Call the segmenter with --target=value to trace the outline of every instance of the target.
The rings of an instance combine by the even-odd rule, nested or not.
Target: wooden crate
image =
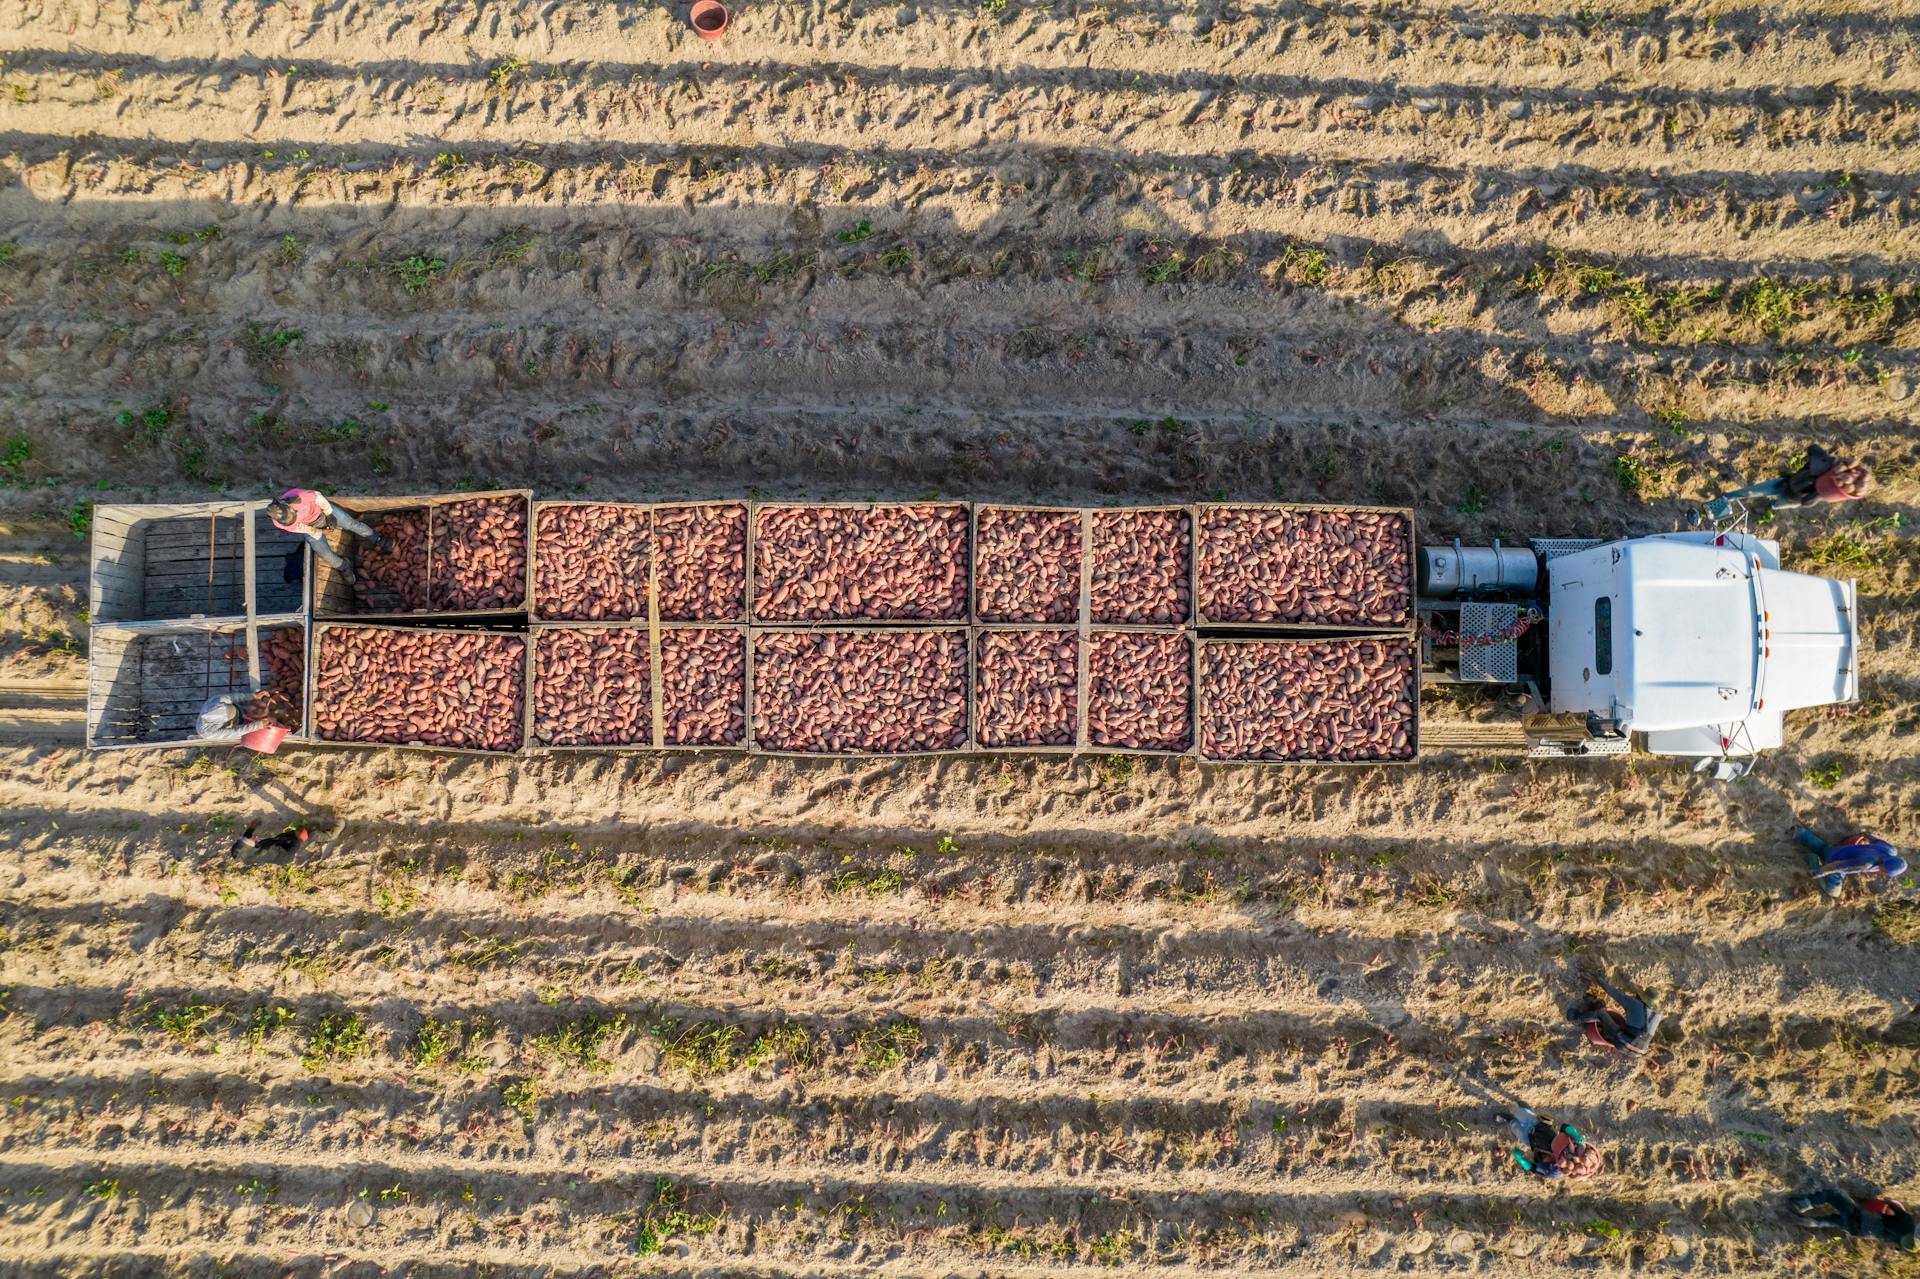
[[[1198,664],[1199,640],[1190,627],[1143,625],[1102,625],[1083,629],[1080,656],[1080,741],[1086,751],[1107,755],[1196,756],[1199,748],[1199,668]],[[1147,635],[1158,637],[1179,636],[1187,645],[1187,664],[1190,672],[1191,688],[1186,718],[1189,743],[1185,748],[1126,747],[1093,741],[1089,720],[1093,706],[1093,683],[1091,673],[1091,649],[1098,638],[1105,635],[1125,635],[1129,634]]]
[[[745,625],[734,623],[657,623],[637,622],[570,622],[536,623],[531,629],[529,679],[524,738],[530,749],[554,752],[623,752],[663,750],[690,753],[742,753],[749,750],[752,727],[747,695],[751,680],[752,647]],[[649,691],[651,704],[648,732],[644,740],[614,744],[549,744],[536,734],[536,697],[539,684],[538,646],[555,632],[603,631],[632,630],[648,634]],[[666,741],[663,649],[668,636],[699,631],[725,632],[739,637],[745,665],[738,704],[744,721],[742,740],[732,744],[679,744]]]
[[[1194,623],[1196,601],[1197,523],[1194,506],[1185,504],[1162,504],[1141,506],[1083,507],[1082,544],[1086,565],[1083,575],[1086,587],[1083,603],[1083,619],[1087,624],[1107,629],[1147,628],[1162,629],[1190,627]],[[1152,513],[1173,513],[1185,517],[1188,563],[1186,575],[1189,594],[1186,616],[1169,622],[1118,622],[1104,620],[1094,615],[1092,596],[1092,568],[1097,561],[1096,532],[1099,517]]]
[[[251,629],[242,621],[199,621],[94,626],[90,638],[87,728],[87,745],[94,749],[122,749],[201,745],[196,723],[206,700],[224,694],[242,697],[255,691],[247,660],[228,656],[237,646],[256,645],[258,636],[280,627],[304,627],[304,619],[297,614],[258,618]],[[304,739],[306,726],[304,722],[291,728],[290,740]]]
[[[1200,758],[1214,762],[1351,767],[1396,766],[1418,762],[1421,749],[1421,705],[1419,675],[1420,652],[1418,638],[1404,633],[1383,633],[1370,635],[1302,637],[1269,636],[1258,638],[1200,638],[1196,647],[1195,688],[1195,752]],[[1339,760],[1308,757],[1269,759],[1239,755],[1208,754],[1200,738],[1215,687],[1208,681],[1205,658],[1208,651],[1246,645],[1325,647],[1351,646],[1370,641],[1390,646],[1404,646],[1408,651],[1415,684],[1411,695],[1412,715],[1409,730],[1410,753],[1405,759],[1380,758],[1359,760]]]
[[[1207,631],[1314,635],[1407,634],[1417,625],[1417,528],[1412,508],[1312,503],[1204,503],[1196,506],[1193,528],[1193,603],[1195,624]],[[1359,623],[1345,624],[1299,621],[1227,621],[1208,617],[1203,609],[1201,586],[1207,575],[1203,561],[1206,522],[1212,514],[1250,512],[1264,514],[1292,511],[1326,511],[1397,516],[1404,521],[1407,534],[1407,575],[1406,616],[1397,623]]]
[[[90,619],[97,624],[116,624],[197,619],[239,619],[249,615],[281,615],[301,610],[303,588],[299,579],[286,581],[288,557],[297,557],[304,573],[305,540],[274,527],[264,514],[264,501],[179,504],[108,504],[95,507],[91,532]]]
[[[1046,628],[1077,625],[1087,620],[1086,580],[1089,545],[1088,508],[1039,506],[1002,503],[975,503],[971,514],[972,566],[969,583],[969,605],[974,623],[983,626],[1028,627]],[[1026,514],[1074,518],[1078,521],[1081,550],[1075,585],[1081,595],[1073,618],[1044,621],[1013,621],[986,618],[979,601],[980,527],[983,515],[1001,513]]]
[[[524,577],[520,598],[499,607],[466,611],[427,608],[415,610],[360,610],[353,589],[337,570],[316,557],[311,560],[311,612],[315,620],[422,620],[493,617],[525,613],[531,604],[533,573],[533,505],[531,489],[512,489],[423,496],[328,498],[336,507],[360,520],[370,522],[370,517],[423,509],[430,512],[449,505],[479,499],[517,499],[525,506],[527,543],[524,559]],[[360,540],[335,529],[324,534],[329,545],[356,563]]]
[[[895,624],[873,627],[795,624],[749,627],[747,662],[748,696],[748,737],[750,754],[813,759],[848,758],[902,758],[919,755],[955,755],[971,753],[976,749],[972,719],[973,658],[970,626],[938,624],[907,628]],[[892,752],[857,751],[801,751],[772,748],[762,745],[755,734],[753,718],[758,702],[761,684],[760,660],[756,649],[760,638],[781,634],[801,634],[811,636],[837,634],[868,641],[884,635],[909,635],[919,632],[952,634],[960,639],[963,652],[963,705],[968,721],[962,742],[950,747]]]
[[[753,528],[750,505],[746,500],[689,501],[661,503],[631,503],[568,499],[534,501],[532,511],[533,582],[537,587],[540,553],[538,530],[538,516],[547,509],[573,506],[614,507],[645,512],[648,518],[647,548],[648,576],[646,587],[650,601],[666,590],[668,584],[659,553],[659,536],[655,522],[661,514],[690,509],[738,509],[745,526],[745,546],[739,567],[741,574],[741,592],[724,617],[678,618],[661,614],[660,620],[667,624],[745,624],[750,593]],[[571,622],[579,626],[645,620],[651,615],[651,608],[638,608],[629,616],[589,619],[548,616],[540,610],[537,594],[529,593],[528,609],[532,622]]]
[[[972,508],[969,502],[941,500],[877,502],[756,502],[750,503],[748,544],[749,564],[748,579],[749,621],[755,626],[838,629],[851,627],[934,628],[971,623],[972,615],[973,552],[972,547]],[[760,540],[759,519],[763,513],[800,508],[816,511],[837,510],[869,512],[897,507],[926,507],[960,511],[965,516],[959,568],[965,582],[959,614],[943,618],[884,618],[854,617],[799,620],[759,617],[758,594],[764,548]]]
[[[526,753],[527,702],[530,698],[533,677],[532,642],[524,627],[507,624],[479,624],[463,627],[437,627],[316,621],[311,627],[306,668],[306,713],[311,745],[324,746],[419,750],[499,758]],[[316,709],[323,692],[320,681],[319,664],[328,631],[382,631],[413,635],[444,636],[489,635],[523,639],[521,702],[516,718],[523,730],[520,745],[510,748],[466,747],[416,741],[393,742],[358,738],[331,738],[321,737]]]
[[[1087,628],[1070,624],[1020,623],[997,623],[972,627],[972,642],[969,702],[973,750],[987,754],[1039,754],[1072,755],[1086,750]],[[981,700],[979,690],[982,668],[982,657],[990,637],[1005,634],[1031,634],[1035,633],[1073,640],[1076,647],[1073,742],[1064,744],[987,745],[982,739]]]

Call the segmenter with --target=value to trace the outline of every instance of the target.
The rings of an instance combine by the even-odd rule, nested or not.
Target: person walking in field
[[[260,822],[256,820],[248,823],[240,837],[235,840],[230,850],[230,855],[238,854],[243,848],[250,851],[293,851],[309,840],[310,832],[305,826],[291,826],[276,835],[264,837],[255,837]]]
[[[1880,1197],[1867,1197],[1857,1201],[1836,1186],[1811,1195],[1795,1197],[1787,1201],[1802,1225],[1811,1228],[1841,1229],[1860,1238],[1879,1239],[1909,1251],[1920,1250],[1920,1244],[1916,1244],[1916,1223],[1912,1212],[1899,1202]]]
[[[267,503],[266,513],[276,528],[304,537],[312,545],[315,554],[341,574],[350,585],[356,578],[351,563],[328,545],[323,534],[330,529],[337,529],[365,538],[376,545],[385,540],[366,524],[336,507],[318,491],[296,488]]]
[[[1529,1108],[1521,1107],[1518,1111],[1497,1116],[1508,1125],[1517,1145],[1511,1154],[1515,1162],[1524,1172],[1551,1179],[1585,1180],[1596,1176],[1602,1169],[1602,1157],[1579,1130],[1570,1125],[1555,1125]]]
[[[1603,974],[1596,974],[1594,980],[1618,1006],[1617,1010],[1603,1006],[1573,1013],[1571,1019],[1582,1027],[1587,1039],[1598,1047],[1621,1051],[1631,1056],[1644,1057],[1649,1052],[1662,1020],[1662,1013],[1646,1001],[1613,986]]]
[[[1795,826],[1793,837],[1806,848],[1809,871],[1816,877],[1824,894],[1831,900],[1839,900],[1848,876],[1867,876],[1866,882],[1879,891],[1885,892],[1908,871],[1908,863],[1897,848],[1884,839],[1864,832],[1831,846],[1805,826]]]

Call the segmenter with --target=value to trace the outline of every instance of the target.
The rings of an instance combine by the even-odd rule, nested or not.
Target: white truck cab
[[[1640,733],[1649,753],[1710,759],[1746,758],[1782,743],[1785,710],[1853,701],[1859,696],[1855,584],[1780,570],[1777,543],[1739,533],[1677,532],[1616,541],[1554,557],[1548,564],[1548,711],[1588,714],[1619,734]]]

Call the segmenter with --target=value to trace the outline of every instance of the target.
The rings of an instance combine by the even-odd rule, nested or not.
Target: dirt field
[[[1797,817],[1834,836],[1862,824],[1912,846],[1920,797],[1920,397],[1920,5],[1078,3],[743,4],[724,42],[698,42],[679,7],[636,5],[24,3],[0,15],[0,1245],[0,1272],[28,1275],[942,1275],[1475,1273],[1920,1274],[1914,1260],[1797,1230],[1779,1197],[1826,1177],[1920,1199],[1920,977],[1911,914],[1814,895],[1784,834]],[[1414,769],[1341,771],[1092,759],[827,762],[601,755],[512,763],[366,750],[88,756],[78,747],[88,502],[262,494],[298,481],[351,494],[531,484],[549,495],[1324,500],[1411,504],[1428,536],[1607,535],[1672,528],[1690,501],[1783,464],[1813,438],[1872,466],[1872,500],[1776,525],[1791,566],[1862,581],[1862,703],[1790,717],[1788,747],[1729,787],[1657,763],[1546,768],[1485,752],[1444,753]],[[1595,962],[1649,988],[1671,1015],[1655,1060],[1636,1070],[1583,1051],[1560,1020]],[[1571,1188],[1518,1175],[1488,1117],[1517,1097],[1593,1135],[1608,1172]],[[325,830],[297,856],[227,853],[251,818]],[[1441,700],[1427,714],[1463,740],[1494,706]]]

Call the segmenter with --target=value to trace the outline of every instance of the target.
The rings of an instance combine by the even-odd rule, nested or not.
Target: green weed
[[[32,458],[32,448],[30,440],[25,435],[15,435],[7,438],[0,446],[0,484],[11,485],[20,481],[25,464]]]
[[[171,251],[162,251],[158,256],[157,261],[164,273],[172,278],[178,278],[184,274],[188,267],[190,261],[185,257]]]
[[[293,234],[284,234],[276,251],[276,259],[283,268],[290,268],[299,264],[305,256],[305,249]]]
[[[458,1031],[457,1023],[450,1026],[429,1014],[416,1030],[409,1045],[409,1055],[417,1068],[431,1070],[444,1063],[450,1056],[454,1048],[454,1038]]]
[[[818,1044],[811,1034],[795,1023],[783,1022],[764,1030],[743,1045],[740,1027],[709,1021],[696,1022],[683,1026],[669,1020],[650,1025],[647,1032],[656,1040],[663,1056],[698,1078],[724,1075],[743,1068],[751,1068],[782,1056],[797,1069],[811,1069],[821,1061]]]
[[[237,341],[243,352],[258,363],[269,364],[282,355],[295,343],[304,337],[303,330],[275,327],[257,322],[250,322]]]
[[[900,891],[910,882],[906,871],[893,867],[872,865],[856,860],[852,854],[842,856],[840,865],[828,882],[828,891],[836,896],[854,892],[865,892],[872,897]]]
[[[1102,253],[1097,249],[1069,251],[1061,256],[1060,266],[1075,278],[1085,281],[1095,281],[1104,278]]]
[[[76,537],[85,538],[90,534],[95,503],[86,499],[76,499],[71,505],[67,514],[67,525]]]
[[[121,1184],[118,1178],[103,1177],[84,1185],[84,1193],[97,1200],[110,1200],[120,1194]]]
[[[1648,492],[1661,478],[1661,468],[1632,454],[1623,453],[1615,456],[1615,478],[1623,490],[1638,496],[1646,496]]]
[[[911,270],[914,263],[914,255],[911,249],[900,245],[883,252],[880,259],[882,267],[890,274],[901,274]]]
[[[495,92],[505,92],[512,84],[515,79],[525,72],[529,65],[525,58],[511,57],[496,64],[489,70],[488,77],[490,89]]]
[[[758,284],[768,284],[792,277],[812,268],[817,260],[815,253],[790,254],[782,250],[754,265],[750,270],[751,278]]]
[[[416,254],[395,260],[389,264],[389,270],[409,295],[416,295],[426,290],[448,265],[445,260]]]
[[[608,1015],[586,1013],[561,1027],[533,1038],[532,1049],[536,1054],[594,1072],[611,1071],[612,1063],[599,1055],[601,1047],[619,1036],[627,1027],[627,1018],[622,1012]]]
[[[924,1046],[921,1027],[912,1020],[902,1018],[859,1032],[854,1038],[852,1045],[856,1069],[867,1074],[880,1073],[918,1055]]]
[[[1325,251],[1309,246],[1290,242],[1280,258],[1280,272],[1290,283],[1310,287],[1319,287],[1325,284],[1330,274],[1330,268]]]
[[[696,1215],[686,1207],[684,1193],[668,1178],[660,1177],[655,1180],[651,1199],[640,1215],[635,1248],[642,1255],[658,1254],[676,1236],[704,1234],[714,1229],[721,1219],[719,1214]]]
[[[1807,554],[1814,563],[1823,567],[1861,571],[1880,568],[1884,554],[1884,548],[1878,540],[1865,536],[1860,528],[1843,528],[1830,531],[1814,539],[1809,546]]]
[[[482,262],[483,266],[490,269],[521,262],[529,256],[538,238],[527,225],[521,224],[509,228],[487,242]]]
[[[1171,282],[1179,277],[1187,265],[1184,255],[1176,251],[1143,267],[1142,276],[1148,282],[1154,284],[1163,284]]]
[[[250,1052],[257,1052],[282,1029],[295,1020],[296,1015],[293,1009],[284,1005],[266,1004],[255,1009],[242,1033],[242,1039]]]
[[[838,241],[848,244],[858,244],[870,238],[874,230],[871,221],[863,219],[855,222],[851,227],[845,228],[835,233],[835,237]]]
[[[1846,777],[1849,771],[1845,759],[1835,756],[1809,767],[1804,774],[1804,778],[1808,784],[1821,789],[1831,789],[1839,785]]]
[[[321,1014],[310,1034],[300,1062],[308,1071],[317,1072],[330,1064],[348,1061],[366,1051],[369,1045],[368,1035],[362,1016],[357,1012],[331,1011]]]
[[[115,417],[116,426],[130,429],[137,426],[142,429],[151,443],[159,443],[165,436],[173,421],[172,410],[165,402],[149,406],[137,414],[129,410],[121,410]]]
[[[181,1046],[190,1049],[199,1045],[210,1025],[225,1016],[225,1010],[217,1006],[195,1003],[191,1003],[175,1009],[163,1009],[156,1007],[150,1010],[150,1019],[153,1026],[165,1032]]]
[[[1920,945],[1920,901],[1906,900],[1891,903],[1880,907],[1874,914],[1873,925],[1891,941],[1903,945],[1911,946]]]
[[[1801,314],[1804,302],[1817,288],[1812,284],[1790,285],[1783,281],[1769,278],[1757,281],[1743,289],[1736,305],[1736,315],[1761,332],[1771,336],[1778,336],[1786,326]]]
[[[504,1082],[500,1089],[503,1106],[521,1115],[525,1123],[532,1124],[536,1122],[540,1091],[537,1083],[532,1077]]]

